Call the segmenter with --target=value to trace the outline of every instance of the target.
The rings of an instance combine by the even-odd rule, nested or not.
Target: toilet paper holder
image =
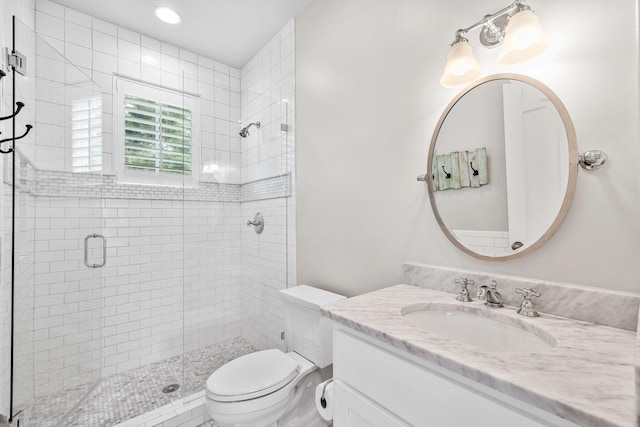
[[[331,379],[327,381],[324,383],[320,400],[321,407],[326,409],[327,405],[327,404],[326,400],[324,396],[327,385],[334,381],[332,377]]]

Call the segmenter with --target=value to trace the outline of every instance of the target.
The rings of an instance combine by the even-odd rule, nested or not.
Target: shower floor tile
[[[216,369],[231,360],[257,350],[244,339],[238,338],[226,343],[209,347],[171,358],[103,379],[98,386],[62,423],[65,427],[107,427],[115,425],[160,407],[204,389],[208,376]],[[77,393],[60,393],[38,399],[34,406],[28,423],[28,427],[54,427],[79,399]],[[161,391],[168,384],[179,384],[180,388],[175,392],[167,394]],[[216,425],[212,422],[202,424],[207,427]]]

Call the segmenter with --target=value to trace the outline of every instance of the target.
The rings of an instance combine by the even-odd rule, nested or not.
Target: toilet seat
[[[280,390],[294,379],[298,375],[300,368],[299,364],[293,359],[279,350],[273,349],[260,351],[242,356],[226,364],[214,372],[206,382],[206,394],[210,399],[220,402],[239,402],[258,398]]]

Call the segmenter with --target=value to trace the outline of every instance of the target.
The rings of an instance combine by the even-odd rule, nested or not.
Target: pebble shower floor
[[[229,361],[257,350],[246,341],[239,338],[226,343],[208,347],[179,356],[170,358],[103,379],[100,384],[77,408],[73,409],[73,405],[79,400],[78,396],[84,394],[83,389],[37,398],[27,423],[27,427],[52,427],[59,425],[66,427],[111,427],[204,389],[209,375],[216,369]],[[181,386],[177,391],[167,394],[162,391],[165,386],[176,383]],[[217,424],[209,420],[200,426],[212,427]],[[63,421],[64,413],[74,409]]]

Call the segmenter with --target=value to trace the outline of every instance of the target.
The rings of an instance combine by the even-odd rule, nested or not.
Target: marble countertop
[[[323,316],[409,353],[525,402],[583,426],[636,426],[634,356],[636,336],[634,332],[541,313],[541,317],[530,319],[517,315],[514,306],[495,309],[488,308],[478,301],[459,303],[452,294],[401,284],[337,302],[321,308]],[[483,315],[523,327],[539,334],[553,336],[557,345],[550,351],[538,353],[517,353],[497,352],[446,339],[413,326],[403,319],[403,309],[434,304],[458,305],[462,311],[483,310]]]

